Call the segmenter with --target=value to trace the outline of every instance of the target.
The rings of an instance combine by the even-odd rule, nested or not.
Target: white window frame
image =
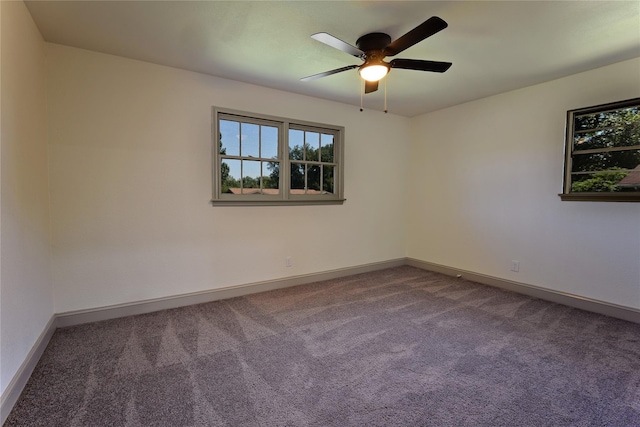
[[[341,204],[345,201],[344,196],[344,127],[340,126],[291,119],[217,107],[212,107],[212,171],[213,191],[211,203],[215,206],[236,206],[240,205],[255,206],[308,205],[330,205]],[[280,162],[279,195],[251,194],[234,194],[222,193],[221,170],[222,159],[230,157],[240,159],[244,159],[240,156],[224,156],[220,154],[220,136],[219,123],[221,119],[228,119],[245,123],[266,125],[278,128],[278,161]],[[306,130],[334,135],[334,159],[331,163],[334,167],[333,193],[327,194],[290,194],[291,174],[289,154],[289,129]],[[268,159],[251,158],[251,160],[266,160]]]
[[[640,145],[632,145],[621,147],[586,150],[576,150],[574,146],[575,135],[581,131],[575,131],[574,126],[576,116],[589,115],[601,112],[607,112],[625,109],[632,107],[640,106],[640,98],[636,98],[627,100],[567,111],[566,128],[564,174],[563,192],[559,195],[562,201],[599,201],[622,202],[640,202],[640,191],[632,191],[626,192],[622,191],[602,192],[581,192],[571,191],[572,181],[573,159],[575,155],[597,153],[611,151],[623,151],[640,149]]]

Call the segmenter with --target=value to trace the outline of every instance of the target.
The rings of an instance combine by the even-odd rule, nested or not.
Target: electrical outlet
[[[520,264],[520,262],[516,260],[512,260],[511,263],[511,271],[515,272],[519,272]]]
[[[290,256],[285,258],[285,266],[288,267],[292,267],[292,260]]]

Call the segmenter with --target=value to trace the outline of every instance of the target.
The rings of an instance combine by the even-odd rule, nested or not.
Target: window
[[[343,203],[343,168],[342,164],[344,128],[335,126],[292,120],[225,109],[213,108],[213,205],[224,205],[337,204]]]
[[[640,98],[630,100],[568,111],[567,116],[567,130],[565,152],[565,173],[562,200],[595,201],[627,201],[640,202]]]

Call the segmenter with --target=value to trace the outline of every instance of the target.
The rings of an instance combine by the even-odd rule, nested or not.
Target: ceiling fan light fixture
[[[380,64],[366,65],[362,66],[359,70],[359,73],[362,78],[366,80],[371,82],[375,82],[381,80],[389,71],[389,67],[385,65]]]

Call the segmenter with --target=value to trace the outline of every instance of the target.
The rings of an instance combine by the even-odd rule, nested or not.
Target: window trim
[[[344,138],[345,128],[341,126],[291,119],[213,106],[212,111],[212,178],[213,188],[211,204],[215,206],[272,206],[295,205],[339,205],[345,202],[344,194]],[[219,121],[221,116],[225,118],[237,118],[238,121],[251,123],[262,124],[277,127],[279,131],[278,146],[278,154],[280,165],[280,195],[266,195],[262,194],[248,195],[234,195],[221,193],[222,186],[220,168],[221,159],[219,145]],[[334,161],[336,165],[334,171],[334,193],[324,195],[296,195],[290,194],[290,183],[289,134],[290,126],[308,128],[318,131],[323,131],[334,135]]]
[[[622,109],[635,106],[640,106],[640,97],[631,99],[577,109],[567,111],[566,122],[565,148],[564,163],[563,191],[559,196],[562,201],[587,201],[610,202],[640,202],[640,192],[571,192],[571,174],[573,157],[576,153],[574,151],[574,140],[575,134],[574,130],[575,116]],[[635,149],[635,145],[622,148],[588,150],[584,153],[580,152],[579,154],[589,154],[590,152],[621,151]]]

